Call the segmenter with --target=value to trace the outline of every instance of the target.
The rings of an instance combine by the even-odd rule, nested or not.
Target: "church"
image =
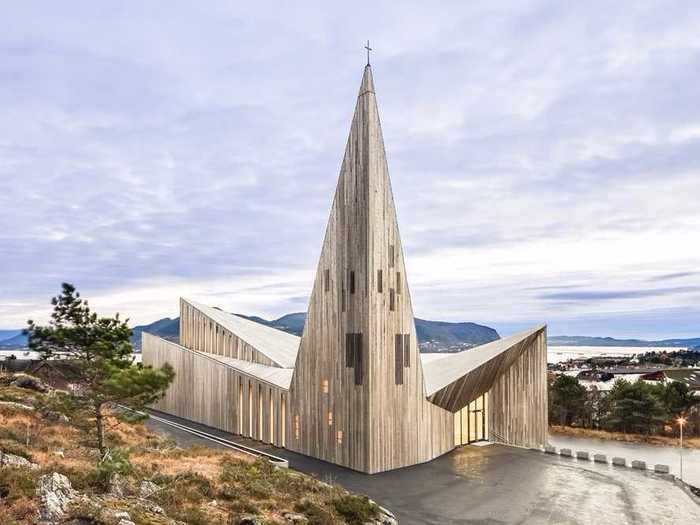
[[[156,366],[171,363],[177,375],[163,398],[153,407],[163,412],[369,474],[382,472],[429,461],[461,445],[483,440],[523,447],[542,448],[546,444],[547,428],[546,326],[541,326],[458,353],[420,354],[379,116],[372,71],[368,63],[363,74],[310,298],[303,335],[299,337],[185,298],[180,299],[180,341],[176,343],[143,333],[143,363]]]

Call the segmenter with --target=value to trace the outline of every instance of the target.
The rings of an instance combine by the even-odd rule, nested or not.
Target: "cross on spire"
[[[367,51],[367,64],[369,67],[370,63],[370,51],[372,51],[372,48],[370,47],[370,43],[368,39],[366,46],[364,47]]]

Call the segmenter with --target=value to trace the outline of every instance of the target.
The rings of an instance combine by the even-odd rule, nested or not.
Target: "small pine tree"
[[[163,394],[174,378],[174,371],[168,363],[159,369],[134,363],[133,350],[130,341],[131,331],[126,320],[122,321],[117,313],[114,317],[100,317],[90,310],[87,301],[82,299],[72,284],[62,283],[62,294],[52,299],[54,309],[48,326],[40,326],[30,319],[26,330],[30,349],[40,353],[44,360],[69,360],[78,373],[76,389],[66,396],[74,413],[87,413],[93,421],[98,449],[103,457],[106,452],[104,417],[104,409],[111,404],[122,404],[138,410],[158,400]]]

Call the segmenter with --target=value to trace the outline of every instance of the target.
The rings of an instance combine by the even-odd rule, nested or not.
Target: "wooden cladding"
[[[155,409],[212,427],[281,447],[285,447],[286,390],[240,371],[207,354],[191,350],[149,334],[143,333],[143,364],[159,367],[169,362],[175,371],[175,378],[163,397],[153,405]]]
[[[274,361],[262,353],[230,331],[213,321],[195,307],[186,301],[180,300],[180,344],[186,348],[223,356],[271,366],[280,367],[280,364]]]

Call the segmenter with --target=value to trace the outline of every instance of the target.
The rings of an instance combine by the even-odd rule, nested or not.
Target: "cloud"
[[[677,335],[697,335],[677,312],[695,312],[699,281],[700,191],[699,5],[612,5],[600,2],[571,5],[548,1],[484,5],[456,2],[438,11],[425,4],[332,6],[307,1],[288,6],[210,2],[204,7],[168,2],[128,5],[118,2],[61,6],[28,1],[6,7],[0,25],[0,327],[12,328],[48,314],[48,300],[67,279],[107,310],[120,310],[139,323],[175,313],[178,293],[209,300],[227,310],[274,316],[302,308],[308,296],[345,144],[364,59],[363,42],[371,38],[373,67],[415,312],[423,317],[507,325],[550,322],[550,332],[577,327],[646,337],[677,328]],[[669,293],[655,293],[649,283],[673,280]],[[545,297],[552,294],[581,291],[589,296]],[[625,295],[591,297],[617,291]]]

